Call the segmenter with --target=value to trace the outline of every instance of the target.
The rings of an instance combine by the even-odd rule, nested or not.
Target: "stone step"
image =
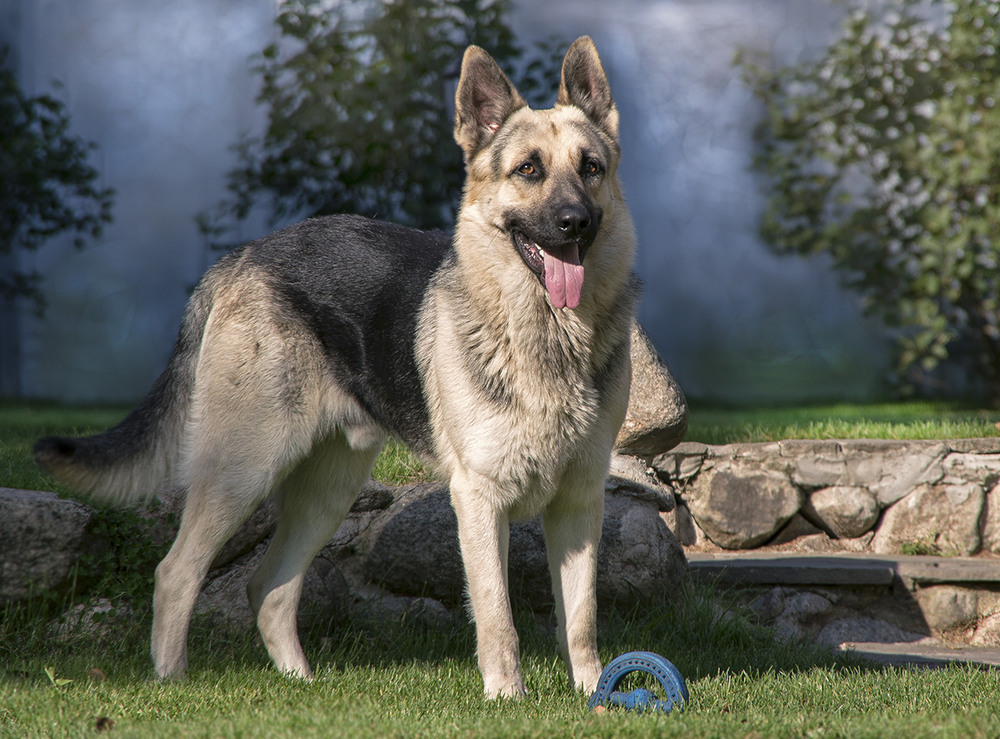
[[[889,666],[902,667],[939,668],[956,663],[960,663],[995,669],[1000,668],[1000,649],[984,647],[956,647],[945,645],[929,640],[918,642],[879,643],[875,642],[861,642],[847,643],[840,646],[840,651],[848,652],[872,661]]]
[[[890,586],[899,580],[909,591],[921,586],[949,584],[988,588],[1000,587],[1000,557],[944,557],[924,555],[892,555],[847,553],[839,554],[818,554],[754,552],[697,553],[687,552],[692,575],[728,584],[771,586]]]
[[[858,553],[811,554],[757,550],[753,552],[686,552],[692,577],[735,587],[738,599],[764,622],[774,626],[781,637],[803,637],[886,664],[933,667],[961,661],[996,668],[1000,663],[1000,557],[949,557]]]

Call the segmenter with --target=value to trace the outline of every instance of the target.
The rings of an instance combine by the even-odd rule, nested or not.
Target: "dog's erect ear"
[[[512,113],[526,105],[514,86],[489,54],[480,47],[470,46],[464,54],[456,96],[456,108],[454,137],[463,150],[467,161],[479,150],[490,142],[503,123]]]
[[[583,36],[576,40],[568,50],[563,61],[561,81],[557,101],[561,105],[573,105],[579,108],[595,123],[616,139],[618,135],[618,113],[612,98],[609,85],[595,46],[590,36]]]

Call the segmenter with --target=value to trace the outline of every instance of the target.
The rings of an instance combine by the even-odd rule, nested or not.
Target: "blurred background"
[[[743,403],[876,399],[892,392],[893,335],[879,320],[864,317],[860,295],[843,288],[828,256],[779,256],[761,240],[760,227],[767,200],[763,174],[754,170],[755,130],[766,109],[734,61],[738,51],[758,53],[776,67],[817,60],[841,31],[847,9],[829,0],[518,0],[505,9],[504,20],[525,50],[590,33],[601,53],[621,115],[623,160],[620,172],[640,238],[637,268],[645,286],[639,317],[689,398]],[[113,219],[80,250],[69,235],[56,236],[37,249],[10,249],[0,256],[0,271],[38,272],[46,304],[44,315],[22,300],[0,307],[0,395],[84,401],[132,401],[142,396],[166,363],[186,299],[199,276],[220,255],[201,215],[227,197],[227,174],[241,163],[233,144],[264,131],[268,116],[255,99],[262,83],[251,59],[282,36],[276,0],[172,0],[168,4],[125,0],[0,0],[0,44],[9,46],[8,64],[26,95],[51,94],[64,103],[74,135],[97,144],[88,155],[101,187],[114,189]],[[286,212],[271,220],[266,197],[227,225],[230,241],[251,240],[296,215]],[[460,166],[458,146],[434,155]],[[440,106],[450,106],[447,89],[442,89]]]

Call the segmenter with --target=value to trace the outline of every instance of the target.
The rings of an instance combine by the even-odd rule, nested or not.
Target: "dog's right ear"
[[[509,79],[486,51],[477,46],[470,46],[465,52],[456,94],[455,139],[464,151],[466,162],[470,160],[474,154],[489,143],[507,118],[515,111],[527,105]]]

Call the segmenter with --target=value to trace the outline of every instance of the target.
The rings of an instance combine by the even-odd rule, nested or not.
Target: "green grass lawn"
[[[653,650],[670,658],[687,678],[692,701],[685,712],[666,715],[590,714],[584,695],[573,692],[554,654],[552,631],[521,612],[519,619],[528,698],[520,703],[485,701],[472,655],[474,639],[469,623],[431,630],[412,624],[377,626],[353,623],[314,629],[305,641],[318,673],[311,683],[286,678],[273,672],[253,634],[225,635],[200,622],[192,632],[192,671],[187,681],[164,683],[153,681],[146,651],[147,618],[141,618],[102,639],[80,635],[59,641],[23,632],[4,633],[0,674],[0,734],[11,736],[90,736],[114,721],[112,736],[296,737],[307,736],[514,736],[518,737],[585,736],[749,737],[794,736],[894,737],[915,736],[958,737],[997,736],[1000,722],[995,706],[1000,684],[997,672],[963,667],[917,671],[883,668],[849,659],[838,660],[804,643],[777,644],[766,630],[719,617],[713,603],[693,592],[678,598],[677,604],[607,617],[600,639],[604,659],[635,649]]]
[[[111,736],[277,737],[404,736],[544,737],[559,736],[774,737],[827,736],[858,737],[986,737],[1000,734],[1000,713],[995,709],[1000,680],[998,672],[964,667],[913,671],[875,666],[852,658],[838,658],[805,643],[777,643],[768,630],[722,615],[717,595],[704,589],[677,594],[672,603],[656,604],[627,613],[605,613],[599,642],[605,661],[628,650],[652,650],[670,658],[686,678],[692,699],[685,711],[662,715],[588,712],[586,696],[573,691],[557,658],[551,626],[517,606],[528,698],[520,702],[485,701],[473,656],[474,632],[467,620],[445,629],[410,623],[377,625],[355,622],[316,625],[304,638],[318,675],[312,683],[275,674],[254,634],[228,634],[197,621],[191,635],[191,674],[185,682],[154,681],[147,652],[148,612],[109,628],[105,637],[77,634],[62,638],[47,636],[41,618],[32,629],[16,613],[0,624],[0,736],[92,736],[113,721]]]
[[[113,562],[102,560],[93,594],[110,598],[123,610],[95,631],[78,629],[59,635],[52,625],[70,601],[53,598],[0,607],[0,737],[82,736],[327,737],[461,736],[874,737],[992,737],[1000,735],[1000,672],[966,667],[908,671],[835,656],[810,644],[776,642],[768,629],[725,615],[734,607],[727,596],[703,585],[630,611],[603,609],[599,644],[605,661],[627,650],[650,650],[668,657],[686,677],[692,698],[687,710],[666,715],[589,714],[586,696],[572,691],[556,653],[551,618],[532,614],[525,603],[515,602],[529,697],[520,703],[484,701],[474,657],[474,627],[460,614],[451,628],[430,628],[414,622],[378,624],[354,620],[314,624],[304,635],[305,648],[318,674],[312,683],[288,679],[274,672],[256,633],[233,634],[196,620],[191,633],[191,672],[188,681],[163,683],[153,680],[148,648],[151,550],[135,540],[139,531],[121,516],[106,521],[130,533]],[[692,408],[690,439],[712,443],[806,436],[996,436],[998,416],[959,406],[908,404],[745,411]],[[51,404],[0,401],[0,485],[59,490],[32,467],[29,449],[37,435],[96,431],[122,418],[127,408],[67,408]],[[381,460],[380,476],[389,483],[428,475],[403,449],[395,448]]]
[[[835,404],[756,408],[722,407],[693,403],[689,413],[689,427],[685,440],[713,444],[772,441],[787,439],[876,438],[881,439],[944,439],[990,437],[1000,436],[1000,411],[981,409],[965,403],[951,402],[901,402],[868,404]]]

